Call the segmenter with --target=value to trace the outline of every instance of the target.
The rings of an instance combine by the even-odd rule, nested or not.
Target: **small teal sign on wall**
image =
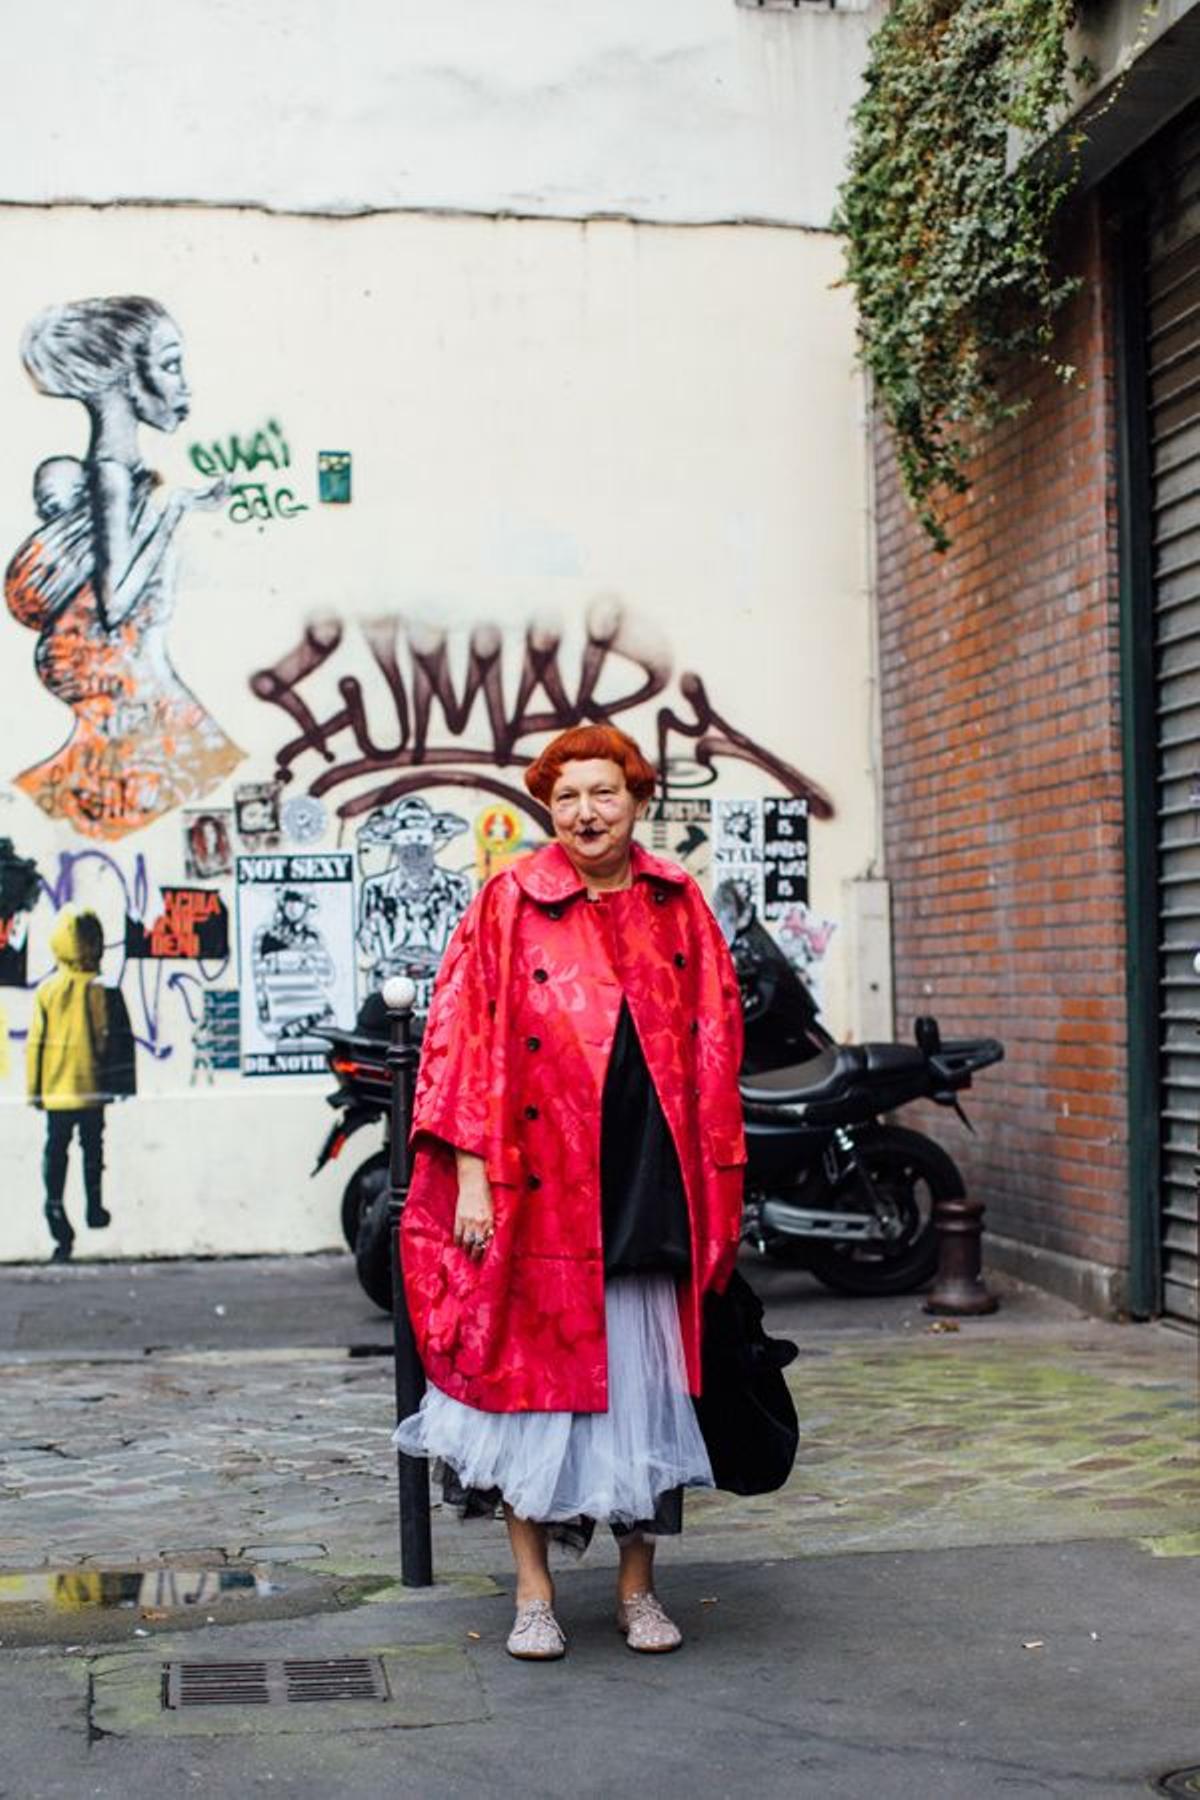
[[[351,453],[340,451],[319,451],[318,456],[318,490],[320,503],[343,504],[351,502]]]

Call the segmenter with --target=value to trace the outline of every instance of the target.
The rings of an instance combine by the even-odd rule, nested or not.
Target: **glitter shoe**
[[[640,1653],[666,1653],[677,1649],[682,1644],[682,1633],[666,1613],[656,1595],[652,1593],[637,1593],[629,1596],[617,1606],[617,1628],[624,1634],[629,1648]]]
[[[506,1642],[506,1649],[512,1657],[522,1660],[556,1660],[565,1654],[566,1644],[565,1637],[548,1600],[536,1599],[518,1607],[513,1627]]]

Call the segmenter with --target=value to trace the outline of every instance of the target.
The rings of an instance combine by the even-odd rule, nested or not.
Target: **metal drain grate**
[[[232,1706],[263,1706],[347,1700],[362,1701],[388,1701],[390,1695],[384,1670],[379,1657],[342,1657],[323,1659],[284,1659],[269,1661],[217,1662],[180,1661],[163,1664],[162,1707],[169,1710],[209,1705]]]

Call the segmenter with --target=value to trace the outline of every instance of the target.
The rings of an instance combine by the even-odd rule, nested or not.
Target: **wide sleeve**
[[[505,1037],[500,999],[505,965],[505,906],[498,878],[484,887],[464,914],[449,943],[437,977],[425,1031],[413,1111],[413,1145],[430,1138],[484,1158],[491,1182],[512,1182],[517,1151],[506,1139],[504,1101],[506,1073]]]
[[[717,922],[703,897],[697,894],[693,924],[700,956],[700,1005],[698,1011],[697,1071],[705,1133],[719,1163],[741,1163],[745,1156],[741,1100],[738,1082],[744,1047],[744,1022],[739,983],[733,960]]]
[[[734,963],[719,927],[703,896],[697,893],[693,919],[693,942],[699,958],[699,1005],[697,1011],[696,1076],[700,1108],[700,1126],[706,1178],[706,1231],[709,1239],[697,1270],[698,1290],[723,1290],[735,1265],[742,1225],[746,1148],[738,1078],[743,1051],[744,1025],[739,984]]]

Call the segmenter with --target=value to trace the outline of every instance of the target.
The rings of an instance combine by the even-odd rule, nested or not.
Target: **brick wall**
[[[936,1108],[923,1122],[956,1154],[972,1191],[987,1202],[989,1228],[1041,1248],[1118,1267],[1127,1265],[1123,854],[1110,296],[1100,215],[1093,204],[1068,225],[1068,253],[1085,284],[1064,322],[1057,354],[1078,367],[1084,386],[1066,387],[1046,371],[1027,380],[1030,411],[991,436],[973,469],[973,491],[952,511],[952,549],[941,557],[927,544],[900,496],[885,433],[876,433],[877,525],[886,857],[893,889],[896,1016],[901,1035],[922,1010],[936,1014],[945,1035],[996,1034],[1006,1043],[1006,1063],[982,1076],[966,1103],[979,1135],[973,1140]]]

